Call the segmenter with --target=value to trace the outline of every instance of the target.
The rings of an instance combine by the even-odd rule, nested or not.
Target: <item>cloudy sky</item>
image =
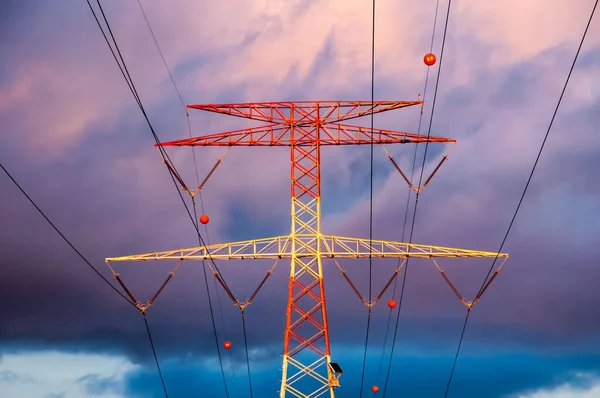
[[[6,0],[0,18],[0,118],[3,130],[0,160],[63,233],[108,279],[112,275],[102,260],[107,257],[194,246],[195,232],[157,152],[150,132],[115,63],[85,1],[56,2]],[[450,397],[559,398],[600,396],[600,330],[598,277],[600,193],[596,170],[600,165],[600,143],[594,130],[600,121],[600,20],[595,17],[529,191],[504,249],[511,257],[472,313],[450,393]],[[431,134],[458,139],[452,148],[431,145],[425,168],[426,175],[448,148],[451,155],[420,198],[413,242],[496,251],[514,211],[553,112],[593,5],[594,0],[455,0],[452,7]],[[0,389],[2,397],[81,398],[164,397],[141,316],[103,283],[61,239],[4,174],[0,174]],[[184,101],[189,104],[295,100],[370,100],[371,2],[342,0],[225,2],[179,0],[168,2],[142,2]],[[429,261],[411,261],[387,396],[434,397],[443,395],[466,311]],[[284,234],[289,231],[289,153],[283,148],[233,148],[205,187],[202,204],[211,218],[208,230],[211,243]],[[224,397],[201,264],[185,263],[147,315],[170,397]],[[377,1],[375,99],[414,101],[423,90],[427,69],[422,60],[431,39],[435,0],[412,1]],[[163,142],[188,136],[186,116],[136,2],[105,0],[102,4],[151,121]],[[369,147],[323,149],[323,228],[325,233],[369,237]],[[276,394],[279,384],[288,265],[282,262],[247,311],[248,345],[255,397]],[[332,263],[325,263],[333,358],[344,368],[340,396],[358,396],[367,312]],[[373,236],[400,241],[408,188],[380,149],[375,148]],[[230,339],[234,347],[222,357],[230,397],[249,396],[240,313],[210,279],[219,342]],[[375,307],[367,358],[365,392],[374,384],[384,385],[379,361],[389,361],[390,343],[383,344],[389,310],[383,304]],[[141,300],[149,299],[174,264],[131,264],[118,264],[118,270]],[[467,299],[477,291],[491,263],[487,260],[441,260],[440,264]],[[226,281],[241,299],[249,297],[271,263],[220,263]],[[190,112],[193,135],[215,133],[254,125],[222,116]],[[420,110],[410,108],[375,117],[375,126],[416,133]],[[190,148],[173,148],[168,152],[183,176],[193,187],[195,174]],[[223,153],[221,148],[196,149],[201,179]],[[373,289],[379,291],[394,269],[393,261],[374,261]],[[367,262],[342,262],[361,290],[367,292]],[[414,147],[403,145],[388,149],[406,171],[410,169]],[[446,1],[441,0],[434,51],[439,54]],[[431,112],[433,78],[425,98],[424,133]]]

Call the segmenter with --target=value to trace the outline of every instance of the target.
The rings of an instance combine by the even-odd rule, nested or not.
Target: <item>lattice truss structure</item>
[[[204,105],[189,105],[187,109],[194,109],[266,122],[264,126],[163,143],[162,146],[260,146],[291,147],[291,230],[289,235],[144,254],[107,258],[107,264],[117,262],[163,260],[187,260],[273,259],[276,263],[283,259],[290,261],[290,272],[280,397],[317,397],[327,394],[333,398],[342,371],[339,365],[331,360],[330,344],[323,276],[323,259],[332,259],[364,304],[370,307],[377,303],[398,274],[405,261],[410,257],[431,259],[454,292],[465,306],[470,307],[477,301],[498,273],[501,265],[478,296],[469,302],[462,297],[436,262],[436,258],[496,257],[498,253],[408,243],[326,235],[321,233],[321,147],[331,145],[435,143],[456,143],[451,139],[355,126],[343,122],[363,116],[423,104],[419,101],[341,102],[280,102]],[[350,279],[337,262],[338,258],[370,258],[403,258],[377,298],[370,303],[362,297]],[[270,269],[251,298],[243,303],[236,299],[209,261],[214,275],[234,302],[242,311],[249,304],[274,270]],[[194,190],[189,189],[169,161],[162,158],[186,192],[193,196],[198,193],[223,159],[219,159],[203,182]],[[135,300],[112,267],[113,274],[141,311],[145,311],[151,305],[173,275],[173,271],[154,297],[145,304]],[[445,155],[421,188],[414,188],[391,156],[386,152],[391,162],[414,191],[424,188],[446,159]],[[508,254],[499,254],[506,260]]]

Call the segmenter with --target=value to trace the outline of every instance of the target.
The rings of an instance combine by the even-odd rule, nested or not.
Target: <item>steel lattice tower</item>
[[[163,143],[162,146],[280,146],[291,147],[291,230],[289,235],[268,238],[113,258],[108,258],[107,262],[128,261],[171,260],[286,259],[290,259],[290,272],[280,397],[317,397],[327,393],[334,398],[334,388],[339,387],[340,367],[331,361],[330,344],[323,276],[323,258],[438,258],[495,257],[498,253],[397,242],[323,235],[321,229],[321,172],[320,167],[321,147],[331,145],[430,143],[454,143],[451,139],[360,127],[341,123],[358,117],[416,105],[422,105],[422,101],[334,101],[312,102],[304,101],[205,105],[189,105],[187,109],[196,109],[266,122],[264,126]],[[147,305],[137,305],[143,311],[152,304],[156,296]],[[471,302],[462,301],[470,307],[478,298]],[[219,274],[213,269],[214,275],[219,279]],[[172,173],[175,169],[167,163]],[[184,185],[180,177],[175,176]]]

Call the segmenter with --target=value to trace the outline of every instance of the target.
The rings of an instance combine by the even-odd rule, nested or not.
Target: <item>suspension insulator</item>
[[[200,218],[200,222],[203,224],[207,224],[209,221],[209,217],[207,215],[203,214]]]
[[[436,60],[436,56],[432,53],[427,53],[424,57],[424,62],[427,66],[431,66],[435,64]]]
[[[377,393],[379,390],[379,386],[375,385],[372,387],[372,391],[375,393]]]
[[[389,300],[388,302],[388,306],[393,309],[394,308],[395,308],[397,303],[396,302],[395,300]]]
[[[227,341],[225,341],[224,344],[224,348],[226,349],[230,349],[232,345],[231,342]]]

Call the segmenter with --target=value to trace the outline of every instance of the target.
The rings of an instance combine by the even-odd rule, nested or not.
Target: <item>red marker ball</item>
[[[224,343],[224,348],[226,349],[230,349],[232,345],[231,342],[227,341],[225,342]]]
[[[375,384],[372,388],[372,390],[375,394],[376,393],[379,391],[379,387],[376,385]]]
[[[391,300],[388,302],[388,306],[391,308],[395,308],[396,304],[396,301],[395,300]]]
[[[436,56],[434,54],[430,53],[429,53],[424,56],[424,62],[427,66],[431,66],[435,64],[436,60]]]
[[[200,222],[203,224],[207,224],[209,221],[209,217],[206,215],[202,215],[200,218]]]

